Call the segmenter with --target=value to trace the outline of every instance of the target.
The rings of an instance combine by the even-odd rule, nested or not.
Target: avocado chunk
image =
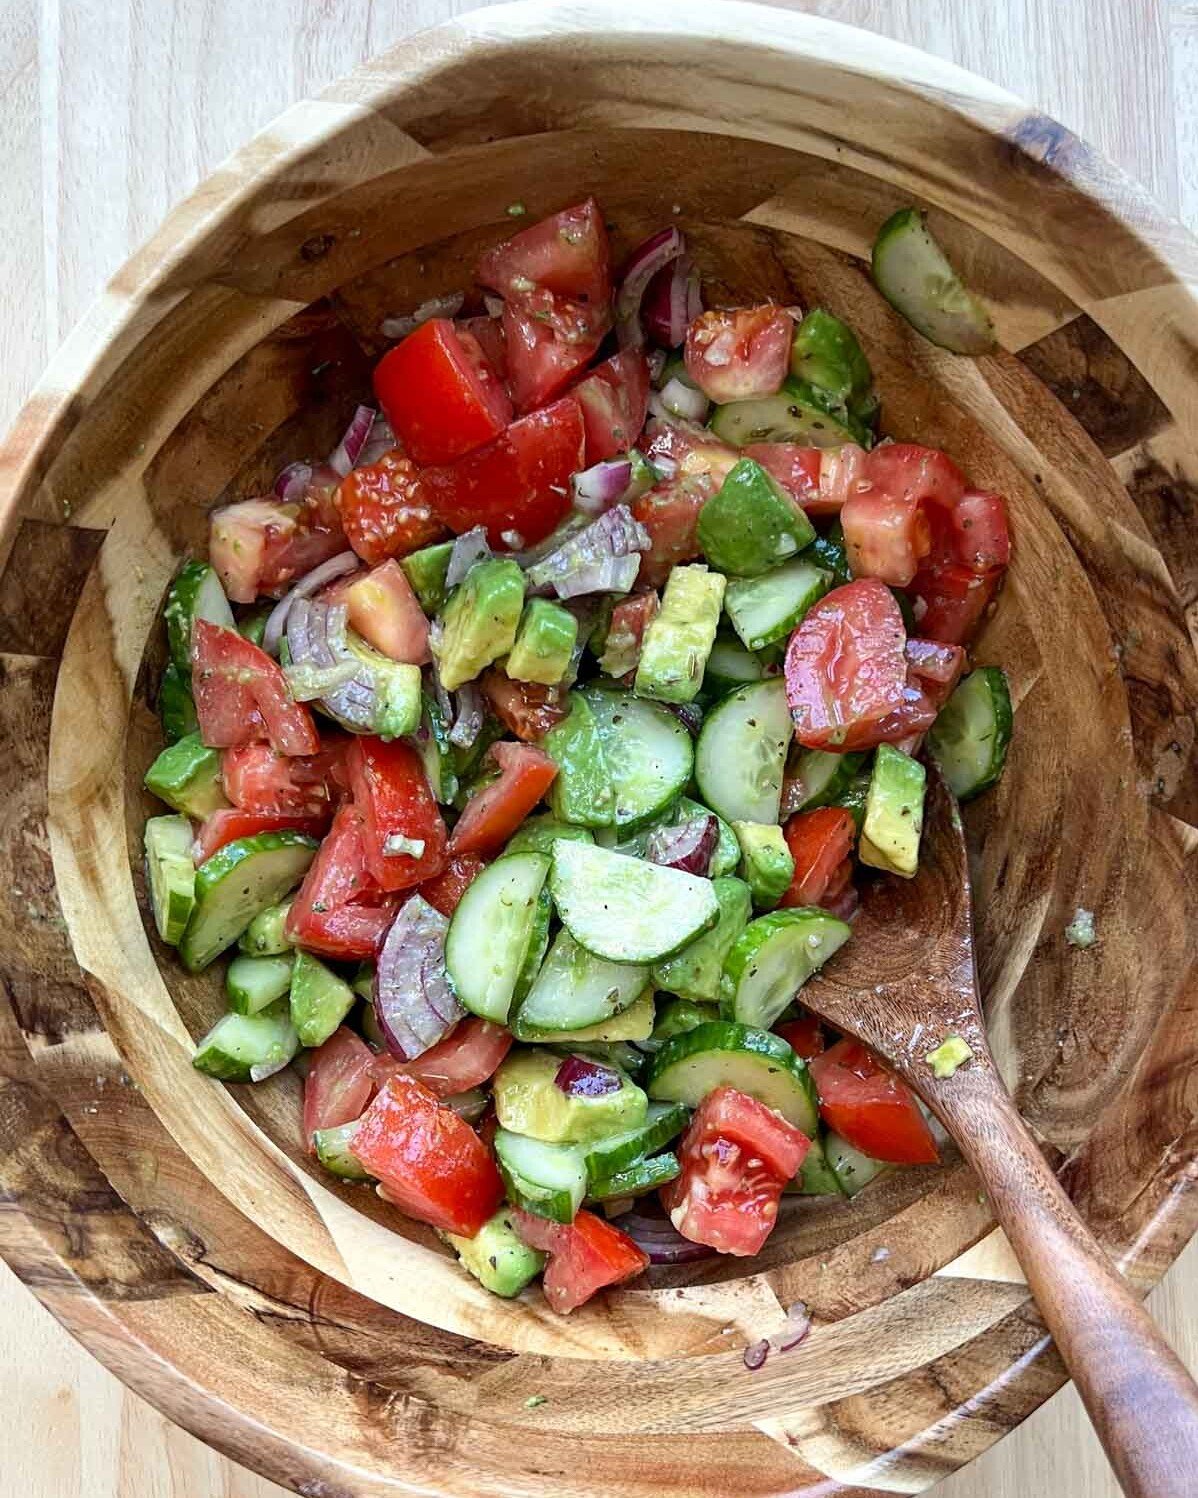
[[[534,598],[526,604],[515,642],[505,666],[509,678],[552,686],[561,682],[570,664],[578,635],[578,621],[568,610],[546,599]]]
[[[611,825],[615,816],[615,790],[595,715],[589,702],[579,693],[570,693],[570,715],[545,736],[541,746],[559,767],[550,789],[549,800],[554,816],[565,822],[588,827],[605,827]]]
[[[742,577],[755,576],[768,571],[796,555],[813,541],[816,531],[807,516],[780,484],[756,461],[744,457],[731,469],[719,491],[703,506],[698,523],[698,540],[711,567]]]
[[[790,365],[792,377],[818,387],[867,424],[873,413],[873,373],[855,335],[847,325],[823,308],[812,308],[802,319],[793,338]]]
[[[546,1032],[543,1039],[558,1045],[579,1045],[595,1043],[604,1044],[647,1040],[654,1031],[655,1009],[652,988],[646,988],[642,994],[624,1009],[598,1022],[569,1031]]]
[[[927,772],[917,761],[888,744],[881,744],[877,750],[866,802],[859,847],[859,858],[867,865],[908,878],[913,878],[917,870]]]
[[[774,908],[788,888],[794,875],[794,860],[786,843],[780,826],[747,821],[734,821],[732,825],[740,846],[742,855],[740,874],[749,886],[754,904],[761,908]]]
[[[652,1041],[661,1043],[707,1022],[720,1020],[719,1008],[712,1004],[703,1003],[676,996],[663,1006],[652,1032]],[[747,902],[744,907],[746,914],[746,925],[749,907]]]
[[[316,958],[300,949],[295,955],[290,988],[290,1003],[291,1017],[302,1044],[308,1047],[319,1047],[334,1033],[348,1014],[356,1001],[356,996],[350,986]]]
[[[454,542],[446,541],[421,549],[401,559],[400,564],[422,607],[427,614],[433,615],[442,608],[448,595],[446,579]]]
[[[619,1089],[593,1096],[566,1093],[556,1086],[555,1078],[562,1063],[561,1056],[537,1049],[516,1047],[511,1051],[494,1076],[493,1093],[499,1124],[511,1132],[553,1143],[584,1143],[640,1126],[646,1118],[647,1095],[621,1072]]]
[[[703,564],[674,567],[664,592],[660,611],[646,628],[634,686],[635,695],[673,703],[692,702],[700,691],[723,605],[726,581],[722,574],[710,572]]]
[[[432,646],[445,690],[453,690],[476,677],[487,666],[510,652],[515,640],[524,604],[524,576],[516,562],[507,558],[493,558],[475,565],[447,600],[441,617],[442,635]]]
[[[518,1236],[512,1223],[512,1208],[505,1206],[483,1225],[472,1239],[446,1232],[439,1234],[456,1252],[462,1265],[490,1292],[505,1298],[514,1298],[541,1272],[546,1261],[545,1253],[527,1246]]]
[[[716,925],[672,957],[656,965],[651,973],[657,987],[685,999],[712,1004],[719,999],[724,963],[732,947],[749,922],[752,914],[752,899],[750,887],[738,877],[718,877],[711,883],[720,910]]]
[[[551,854],[553,843],[560,838],[589,843],[594,843],[594,836],[587,828],[559,820],[549,811],[527,819],[513,836],[504,849],[505,854],[530,851]]]
[[[145,775],[144,785],[156,796],[177,811],[200,820],[230,804],[224,794],[221,779],[221,758],[218,750],[203,745],[198,732],[186,735],[160,753]]]
[[[293,902],[289,900],[272,906],[256,914],[237,943],[243,953],[255,956],[276,956],[290,952],[294,945],[286,934],[286,922]]]

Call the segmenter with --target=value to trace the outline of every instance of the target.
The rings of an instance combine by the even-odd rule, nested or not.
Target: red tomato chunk
[[[512,418],[511,402],[498,377],[483,359],[477,345],[470,349],[450,320],[434,317],[419,326],[381,359],[374,372],[374,387],[383,412],[409,456],[420,465],[448,463],[497,436]]]
[[[579,1211],[571,1224],[560,1224],[516,1209],[512,1215],[519,1235],[529,1246],[548,1253],[551,1257],[543,1275],[543,1291],[551,1309],[566,1315],[601,1290],[631,1279],[648,1267],[649,1256],[621,1230],[588,1212]]]
[[[821,1114],[826,1124],[869,1158],[899,1164],[937,1163],[939,1154],[936,1143],[913,1092],[858,1041],[845,1038],[810,1060],[809,1067],[819,1095]]]
[[[303,1132],[308,1151],[313,1151],[312,1136],[316,1130],[337,1127],[358,1119],[369,1101],[374,1088],[371,1065],[374,1056],[361,1038],[345,1026],[340,1026],[327,1041],[312,1053],[304,1087]]]

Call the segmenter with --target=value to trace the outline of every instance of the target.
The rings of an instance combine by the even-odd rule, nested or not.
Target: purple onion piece
[[[655,388],[668,362],[668,354],[665,349],[657,348],[650,351],[647,356],[651,383]]]
[[[492,553],[487,541],[486,527],[478,526],[456,537],[453,544],[447,568],[445,582],[449,590],[461,583],[473,566],[492,557]]]
[[[333,667],[353,658],[346,642],[347,609],[344,604],[333,605],[302,599],[295,602],[288,617],[286,631],[292,666]],[[373,732],[379,719],[380,701],[373,671],[368,662],[361,660],[352,678],[320,699],[328,712],[353,731]]]
[[[599,516],[624,498],[632,479],[632,461],[628,458],[616,458],[602,461],[572,477],[573,500],[575,508],[582,513],[591,516]]]
[[[703,877],[708,877],[719,838],[718,823],[714,815],[709,814],[701,817],[695,817],[676,825],[655,828],[649,836],[645,851],[646,861]]]
[[[350,424],[340,442],[328,459],[328,465],[344,478],[357,463],[359,456],[369,437],[375,420],[375,409],[361,404],[356,410]]]
[[[710,401],[703,391],[673,376],[659,392],[650,399],[657,405],[652,414],[663,415],[668,419],[674,417],[699,423],[705,420],[710,406]]]
[[[470,749],[477,740],[485,719],[485,700],[481,689],[475,681],[463,684],[453,695],[456,707],[448,737],[450,743],[464,749]]]
[[[669,226],[650,237],[633,252],[616,299],[616,335],[621,347],[642,347],[645,341],[645,333],[641,319],[641,304],[650,282],[660,269],[683,254],[685,247],[683,237],[677,227]]]
[[[649,534],[625,504],[618,504],[528,569],[526,579],[530,593],[553,590],[562,599],[603,591],[627,591],[635,580],[640,563],[640,554],[651,545]]]
[[[449,921],[417,894],[407,901],[392,924],[376,964],[373,992],[373,1005],[378,1026],[389,1051],[406,1061],[414,1060],[446,1036],[464,1013],[449,985],[444,958],[444,943]]]
[[[812,1322],[805,1303],[797,1302],[788,1309],[786,1327],[776,1340],[779,1352],[789,1351],[803,1342],[811,1331]]]
[[[321,564],[295,583],[276,605],[268,617],[263,634],[263,648],[269,655],[277,655],[280,642],[284,633],[290,611],[297,600],[308,598],[336,579],[353,571],[360,565],[359,558],[352,550],[347,550]]]
[[[382,415],[376,415],[370,434],[359,455],[356,467],[362,467],[375,463],[397,445],[397,439],[389,422]]]
[[[702,708],[696,702],[682,703],[662,704],[685,726],[692,737],[697,737],[702,727],[704,716]]]
[[[582,1097],[600,1097],[619,1091],[622,1085],[622,1079],[616,1070],[579,1056],[569,1056],[562,1061],[555,1075],[555,1086],[568,1095]]]
[[[305,462],[292,462],[280,471],[274,482],[273,492],[283,503],[298,503],[304,498],[313,474],[313,465]]]
[[[757,1371],[764,1365],[770,1351],[770,1342],[765,1338],[747,1346],[744,1351],[743,1358],[745,1367],[750,1371]]]
[[[620,1227],[649,1256],[651,1263],[662,1265],[689,1263],[713,1257],[717,1251],[707,1245],[696,1243],[682,1236],[664,1214],[655,1215],[642,1199],[633,1210],[621,1217]]]
[[[689,256],[682,254],[655,277],[642,303],[642,320],[649,337],[665,349],[675,348],[684,342],[690,323],[702,313],[702,305],[700,283],[697,271]]]

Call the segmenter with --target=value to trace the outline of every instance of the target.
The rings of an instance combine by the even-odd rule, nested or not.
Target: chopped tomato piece
[[[925,511],[921,503],[888,493],[874,485],[859,489],[846,500],[840,512],[849,567],[855,578],[872,577],[896,587],[904,587],[910,583],[931,547],[931,528]]]
[[[317,817],[325,814],[338,790],[334,763],[343,753],[341,740],[330,739],[320,753],[310,756],[288,756],[279,754],[265,741],[227,747],[221,755],[221,775],[225,793],[239,810],[260,813],[285,813]]]
[[[921,636],[940,641],[965,645],[973,638],[997,592],[1001,574],[980,575],[955,563],[921,570],[912,581],[909,591],[915,599],[915,611]]]
[[[711,400],[720,403],[759,398],[777,393],[788,373],[794,321],[784,308],[769,303],[757,307],[706,312],[694,320],[687,332],[684,357],[688,376]]]
[[[658,590],[665,584],[674,565],[691,561],[700,554],[697,528],[700,513],[705,503],[716,491],[719,483],[710,474],[687,477],[679,476],[661,483],[638,498],[632,506],[632,514],[649,532],[651,545],[643,555],[637,581],[640,587]]]
[[[320,750],[320,741],[309,708],[292,700],[282,669],[265,652],[235,631],[198,618],[193,625],[192,682],[201,737],[209,747],[231,747],[266,736],[277,751],[285,755],[314,755]]]
[[[309,1152],[313,1151],[312,1137],[316,1130],[337,1127],[358,1119],[369,1102],[374,1086],[371,1070],[372,1052],[361,1038],[346,1026],[340,1026],[329,1039],[312,1053],[304,1086],[303,1135]]]
[[[543,797],[557,774],[557,765],[546,753],[531,745],[500,741],[491,747],[490,753],[500,767],[500,777],[476,793],[467,803],[453,831],[449,847],[456,856],[470,852],[492,854],[514,834],[523,820]]]
[[[398,897],[382,892],[367,871],[360,813],[351,802],[339,808],[328,835],[324,838],[291,906],[286,925],[287,936],[296,944],[327,957],[345,960],[372,958],[381,946],[399,905]]]
[[[466,890],[486,865],[476,854],[468,853],[451,858],[442,872],[419,887],[418,892],[426,901],[446,917],[452,915]]]
[[[801,907],[821,904],[841,874],[842,865],[852,852],[856,835],[855,823],[850,812],[841,807],[822,807],[794,814],[786,823],[783,834],[795,864],[791,884],[779,902],[782,907]]]
[[[345,594],[349,625],[370,644],[394,661],[422,666],[431,659],[428,643],[428,620],[403,570],[395,559],[389,559],[351,583]]]
[[[730,1086],[721,1086],[708,1093],[696,1111],[684,1140],[684,1150],[690,1135],[700,1141],[720,1136],[737,1143],[782,1182],[790,1180],[797,1172],[810,1147],[810,1142],[805,1134],[764,1103]]]
[[[441,539],[446,531],[424,494],[415,464],[397,447],[374,463],[353,469],[339,485],[337,500],[345,535],[354,551],[372,566],[391,557],[401,557]]]
[[[854,1147],[871,1158],[897,1164],[937,1163],[939,1155],[935,1140],[913,1092],[860,1043],[846,1037],[808,1063],[819,1095],[821,1113],[826,1123]]]
[[[290,812],[250,812],[235,808],[217,810],[204,819],[200,826],[194,845],[196,863],[202,863],[222,847],[235,840],[264,832],[291,829],[319,838],[328,827],[332,811],[330,806],[323,816],[307,816]]]
[[[660,467],[668,472],[668,478],[707,478],[712,480],[712,494],[743,455],[740,451],[722,442],[705,428],[682,421],[665,422],[653,418],[646,427],[644,451],[650,462],[657,463],[661,459]]]
[[[481,366],[468,350],[451,320],[431,317],[386,353],[374,370],[374,389],[385,416],[408,454],[418,465],[448,463],[497,436],[511,419],[511,403],[499,379],[483,361]]]
[[[466,348],[471,353],[470,340],[474,342],[490,369],[502,380],[507,380],[507,359],[505,338],[500,318],[483,315],[458,320],[456,326]]]
[[[480,680],[480,685],[493,711],[507,729],[524,741],[534,742],[539,740],[569,714],[562,688],[514,680],[499,670],[489,669]]]
[[[660,600],[656,591],[650,590],[623,599],[613,607],[603,656],[616,664],[606,666],[605,670],[618,671],[622,677],[634,671],[639,663],[645,631],[660,611]]]
[[[796,1054],[805,1060],[809,1060],[826,1049],[826,1041],[822,1023],[817,1015],[807,1014],[801,1018],[774,1025],[774,1031],[789,1044]]]
[[[822,455],[820,449],[804,447],[791,442],[766,442],[746,445],[741,455],[759,463],[802,507],[818,514],[821,495],[820,484]]]
[[[588,466],[627,451],[634,447],[645,423],[650,383],[648,362],[643,352],[636,349],[627,349],[600,364],[572,390],[582,409],[586,437],[585,460]]]
[[[450,1109],[441,1105],[432,1091],[410,1076],[398,1074],[391,1076],[368,1109],[354,1133],[352,1151],[366,1170],[378,1179],[383,1195],[410,1216],[442,1230],[469,1237],[474,1236],[503,1200],[503,1186],[493,1156],[472,1128]]]
[[[586,1211],[578,1212],[570,1225],[552,1222],[517,1209],[513,1214],[514,1223],[521,1238],[530,1246],[549,1253],[550,1259],[543,1276],[543,1291],[551,1309],[566,1315],[600,1290],[630,1280],[650,1265],[648,1255],[626,1234],[613,1225]]]
[[[394,1056],[384,1055],[372,1057],[372,1074],[380,1087],[392,1075],[399,1072],[416,1079],[439,1097],[449,1097],[480,1085],[491,1078],[505,1057],[513,1042],[513,1037],[505,1027],[471,1016],[460,1021],[451,1034],[414,1060],[405,1062]]]
[[[861,579],[831,591],[810,609],[790,638],[785,665],[787,696],[799,741],[806,747],[835,750],[867,748],[879,742],[876,726],[903,703],[907,672],[903,621],[897,603],[886,585],[875,579]]]
[[[513,423],[500,437],[449,465],[424,470],[420,484],[434,513],[458,534],[485,524],[491,545],[516,550],[544,539],[569,511],[569,477],[583,466],[583,419],[578,403],[571,397],[565,397]]]
[[[279,596],[291,582],[345,549],[345,536],[339,524],[330,522],[327,505],[283,503],[267,499],[249,499],[213,511],[210,520],[209,557],[231,601],[251,604],[260,594]]]
[[[530,412],[560,394],[597,351],[601,340],[597,337],[569,343],[558,337],[546,323],[510,304],[505,304],[502,319],[507,360],[508,382],[516,410],[522,413]]]
[[[867,456],[867,477],[873,485],[899,500],[917,504],[927,502],[951,511],[965,494],[965,479],[957,465],[942,451],[910,443],[886,443],[872,450]]]
[[[396,891],[410,888],[438,874],[445,865],[446,829],[415,749],[402,739],[388,743],[372,736],[355,736],[347,752],[347,766],[356,807],[361,814],[365,863],[376,883],[383,890]],[[389,842],[404,840],[424,845],[419,853],[389,850]]]
[[[1010,541],[1005,500],[1000,496],[991,492],[968,491],[953,509],[951,515],[953,549],[956,561],[977,573],[985,574],[1007,567],[1010,559]]]
[[[500,294],[508,304],[545,324],[559,340],[571,344],[599,338],[610,327],[612,286],[609,243],[602,212],[593,197],[584,202],[546,218],[484,254],[477,267],[476,280]]]

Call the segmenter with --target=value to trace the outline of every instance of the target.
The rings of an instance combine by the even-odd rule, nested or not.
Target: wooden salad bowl
[[[285,459],[327,452],[368,381],[385,317],[466,285],[479,250],[510,233],[515,201],[534,218],[595,192],[614,226],[616,256],[670,219],[684,228],[713,300],[823,304],[855,325],[877,372],[887,432],[946,448],[979,484],[1009,497],[1016,549],[1005,593],[975,652],[1011,674],[1015,738],[1002,784],[968,808],[982,983],[993,1047],[1020,1106],[1083,1214],[1140,1291],[1154,1284],[1198,1225],[1198,1052],[1194,610],[1198,605],[1198,245],[1063,127],[960,69],[880,38],[780,10],[716,3],[584,4],[519,4],[477,12],[405,43],[273,124],[203,185],[124,269],[58,355],[0,451],[0,1028],[0,1250],[51,1311],[118,1375],[173,1418],[240,1461],[309,1495],[861,1495],[920,1492],[1011,1429],[1060,1385],[1064,1373],[979,1187],[961,1161],[887,1175],[854,1201],[804,1200],[789,1209],[762,1256],[665,1269],[558,1319],[534,1289],[512,1304],[489,1297],[422,1227],[321,1172],[300,1148],[299,1080],[288,1072],[258,1087],[224,1088],[192,1070],[192,1044],[224,1007],[217,976],[190,977],[150,934],[140,868],[144,770],[160,743],[151,701],[164,650],[157,614],[179,558],[202,550],[211,506],[262,492]],[[872,286],[866,260],[874,231],[894,208],[927,205],[935,231],[995,313],[1003,351],[974,361],[936,350],[901,322]],[[744,1347],[778,1329],[796,1300],[816,1322],[806,1342],[749,1373]],[[1064,931],[1079,906],[1096,913],[1097,945],[1073,948]]]

